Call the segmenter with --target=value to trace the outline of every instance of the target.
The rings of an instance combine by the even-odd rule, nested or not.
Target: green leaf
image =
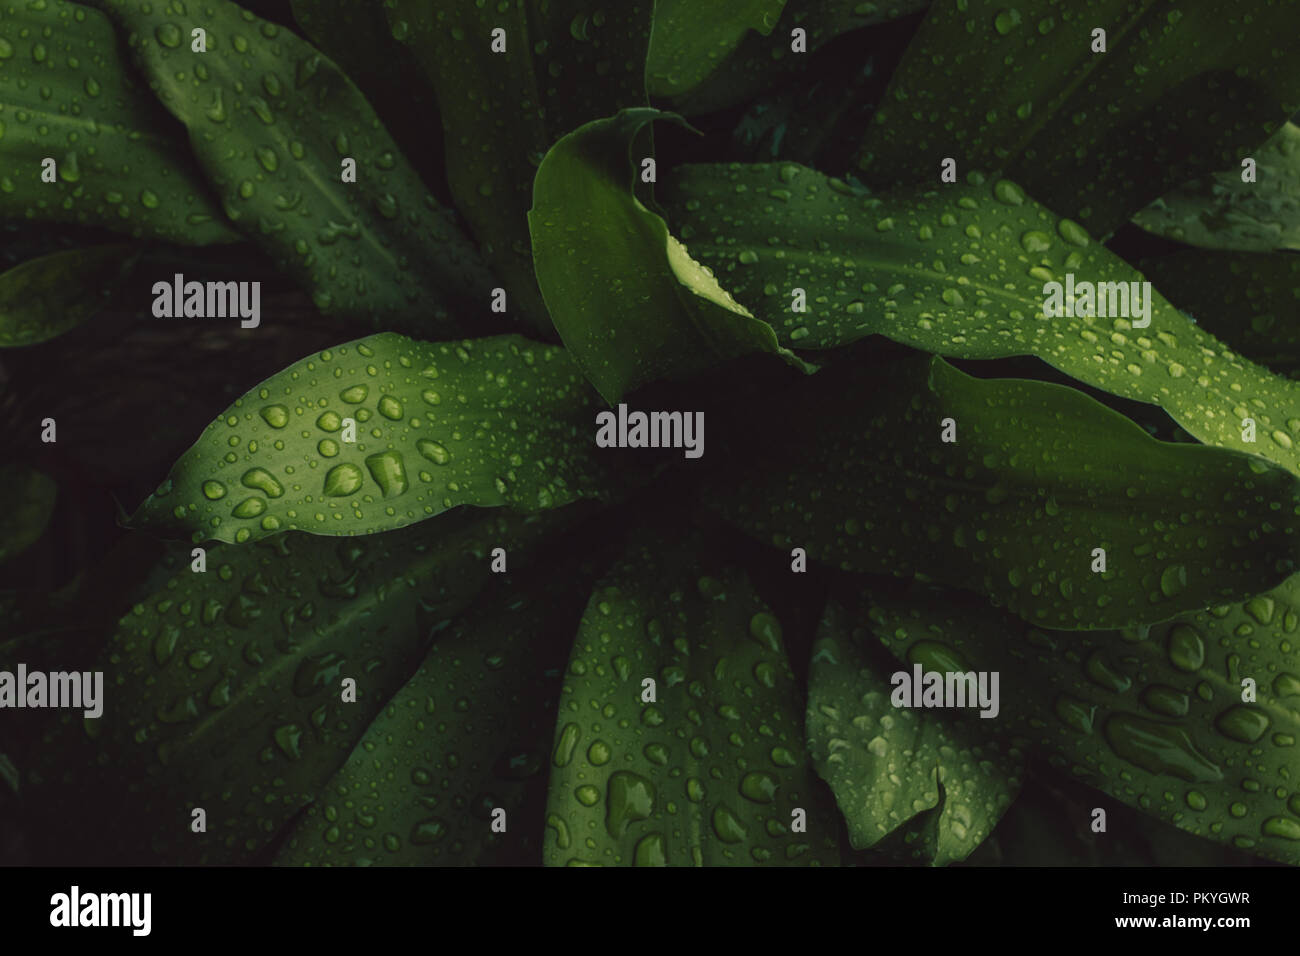
[[[646,103],[644,72],[653,8],[653,0],[633,0],[615,5],[593,0],[553,0],[544,6],[517,1],[502,3],[442,3],[435,0],[390,0],[386,7],[394,35],[408,43],[438,97],[446,140],[448,176],[458,211],[465,217],[492,267],[511,295],[510,311],[524,314],[543,332],[551,328],[534,275],[526,214],[532,203],[532,181],[544,154],[559,138],[587,121]],[[505,53],[492,53],[493,30],[505,30]]]
[[[1300,616],[1300,576],[1293,576],[1279,587],[1239,604],[1188,615],[1149,629],[1083,632],[1045,632],[950,593],[925,592],[900,598],[872,592],[870,618],[876,634],[900,660],[915,654],[959,660],[973,670],[999,670],[1003,692],[997,725],[1026,738],[1032,751],[1111,797],[1193,833],[1284,862],[1300,865],[1300,809],[1295,742],[1300,730],[1300,664],[1295,637]],[[1243,703],[1243,679],[1255,681],[1257,700]]]
[[[195,541],[207,539],[243,543],[289,529],[328,535],[370,534],[412,524],[460,505],[505,506],[523,513],[555,508],[583,498],[604,498],[609,472],[597,459],[594,443],[595,398],[563,349],[510,335],[445,343],[422,343],[394,333],[380,333],[304,358],[252,389],[213,421],[131,519],[133,525],[168,532],[191,532]],[[355,424],[355,442],[347,442],[349,421]]]
[[[231,864],[250,861],[344,763],[373,717],[405,681],[425,651],[429,631],[465,608],[491,575],[489,550],[503,546],[518,564],[525,550],[564,519],[558,514],[525,519],[464,509],[437,524],[364,540],[333,540],[291,533],[251,547],[217,546],[208,552],[206,573],[193,573],[188,564],[125,615],[92,669],[104,671],[103,716],[93,721],[66,710],[41,742],[38,773],[47,785],[35,793],[51,832],[78,862]],[[191,808],[207,810],[207,835],[191,833]],[[356,701],[343,701],[343,679],[355,679]]]
[[[597,587],[583,617],[565,676],[552,756],[544,861],[549,865],[801,865],[838,863],[835,814],[824,802],[805,754],[800,693],[783,648],[781,625],[755,593],[742,571],[700,560],[693,549],[643,535]],[[806,832],[792,829],[796,809],[806,810]],[[651,691],[646,679],[654,681],[654,702],[642,699]]]
[[[485,312],[493,282],[448,211],[439,207],[354,85],[333,63],[293,33],[242,10],[228,0],[214,0],[185,14],[179,5],[128,0],[87,0],[89,5],[105,10],[127,37],[136,62],[167,109],[188,128],[191,147],[221,197],[228,218],[269,256],[278,269],[296,278],[323,312],[362,316],[389,323],[396,317],[425,316],[430,331],[451,332],[461,324],[453,316],[469,305]],[[191,52],[191,30],[207,30],[207,53]],[[343,159],[356,159],[356,183],[342,182]]]
[[[1000,170],[1055,212],[1080,219],[1092,235],[1107,236],[1160,194],[1203,173],[1234,166],[1300,106],[1300,74],[1292,66],[1286,38],[1300,32],[1300,9],[1290,4],[1253,4],[1226,10],[1220,0],[1185,0],[1175,6],[1160,0],[1097,0],[1079,17],[1055,0],[1028,0],[1003,9],[989,4],[934,3],[892,77],[890,90],[867,130],[856,165],[872,184],[936,183],[943,158],[956,158],[960,172]],[[1106,30],[1106,52],[1093,52],[1093,29]]]
[[[730,109],[749,101],[766,89],[777,87],[804,69],[806,59],[827,43],[853,30],[891,21],[925,9],[931,0],[886,0],[865,3],[860,0],[787,0],[775,28],[769,34],[757,31],[747,32],[729,55],[696,84],[669,98],[671,107],[689,117]],[[792,48],[794,28],[804,30],[807,53],[795,53]],[[654,67],[657,37],[652,39],[650,68]],[[721,11],[709,8],[708,22],[717,21]]]
[[[779,346],[771,329],[738,303],[686,251],[659,216],[647,209],[633,192],[638,167],[629,150],[640,129],[654,119],[672,115],[641,108],[589,123],[564,138],[546,154],[536,176],[533,208],[529,214],[537,276],[551,316],[560,337],[602,397],[613,404],[636,387],[662,377],[685,377],[749,352],[772,352],[797,365],[793,355]]]
[[[526,801],[535,794],[544,799],[545,770],[562,667],[576,614],[568,621],[562,648],[547,632],[555,594],[536,586],[520,593],[514,581],[504,581],[438,638],[421,665],[372,722],[346,762],[325,785],[295,827],[275,861],[280,865],[466,865],[535,864],[540,858],[540,816],[534,829],[522,816]],[[491,813],[497,807],[506,811],[506,833],[493,832]]]
[[[0,141],[3,145],[4,169],[0,176],[0,218],[18,221],[83,225],[106,228],[132,236],[198,246],[239,241],[180,138],[181,132],[123,58],[111,22],[100,12],[62,0],[6,6],[0,60]],[[54,183],[42,182],[42,161],[54,158],[58,176]]]
[[[1137,213],[1132,222],[1149,232],[1198,247],[1246,252],[1271,252],[1277,250],[1300,250],[1300,126],[1288,122],[1250,156],[1256,161],[1255,182],[1242,182],[1243,170],[1240,161],[1227,170],[1181,185]]]
[[[979,717],[970,722],[950,715],[892,705],[893,685],[885,672],[872,664],[857,643],[860,639],[845,608],[834,602],[826,610],[812,658],[807,715],[808,746],[817,771],[830,785],[846,820],[853,849],[870,848],[927,812],[935,813],[934,827],[921,826],[921,833],[930,839],[919,848],[925,862],[940,866],[963,860],[987,837],[1016,796],[1024,770],[1024,755],[1018,743],[993,734],[993,719]],[[929,671],[932,661],[918,654],[918,661]]]
[[[56,482],[41,471],[19,464],[11,463],[0,465],[0,486],[8,490],[10,503],[0,518],[0,563],[10,560],[40,539],[53,512],[58,490]]]
[[[899,190],[878,198],[804,167],[785,165],[691,166],[679,171],[668,191],[669,217],[691,250],[736,296],[777,329],[782,343],[802,349],[832,348],[875,333],[941,355],[980,359],[1032,354],[1085,383],[1123,397],[1157,404],[1200,441],[1259,454],[1300,474],[1300,388],[1240,358],[1169,305],[1153,288],[1148,328],[1134,328],[1129,318],[1043,316],[1047,281],[1130,283],[1144,278],[1071,221],[1056,217],[1009,181]],[[791,313],[792,288],[807,290],[807,313]],[[1243,440],[1242,419],[1257,421],[1259,442]],[[738,208],[733,197],[743,188],[748,203]]]
[[[1188,251],[1140,261],[1140,268],[1173,304],[1188,313],[1200,327],[1225,341],[1242,354],[1273,369],[1293,369],[1300,364],[1300,324],[1296,313],[1300,302],[1300,257],[1290,252],[1266,253],[1239,253]]]
[[[646,68],[647,91],[652,97],[673,98],[695,89],[737,47],[751,30],[764,37],[770,36],[787,0],[733,0],[723,11],[688,0],[657,0]]]
[[[0,274],[0,347],[35,345],[55,338],[88,320],[104,306],[120,282],[133,268],[138,260],[138,247],[133,244],[111,244],[52,253],[29,260]]]
[[[309,41],[338,65],[362,91],[411,164],[432,186],[445,175],[436,100],[409,48],[394,37],[382,2],[341,4],[334,0],[292,0],[293,17]]]
[[[709,480],[706,502],[745,531],[784,550],[802,546],[809,558],[848,571],[915,576],[981,592],[1023,618],[1045,626],[1091,629],[1150,623],[1217,601],[1238,600],[1274,586],[1297,568],[1300,479],[1259,459],[1223,449],[1156,441],[1132,422],[1071,387],[1013,379],[977,380],[930,356],[913,356],[878,367],[825,370],[790,397],[784,412],[730,432],[719,453],[723,461],[745,454],[744,465]],[[1093,573],[1097,547],[1106,551],[1105,573]],[[942,441],[946,420],[953,419],[955,443]]]

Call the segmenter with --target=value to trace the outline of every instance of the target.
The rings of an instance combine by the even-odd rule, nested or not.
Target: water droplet
[[[651,833],[641,838],[635,847],[634,866],[650,866],[663,867],[667,865],[664,836],[659,833]]]
[[[1261,831],[1265,836],[1272,836],[1294,841],[1300,841],[1300,822],[1289,818],[1279,817],[1271,817],[1262,824]]]
[[[1005,204],[1014,206],[1023,204],[1026,197],[1024,191],[1014,183],[1006,179],[998,181],[994,186],[994,197]]]
[[[746,829],[732,812],[726,806],[720,805],[714,808],[712,816],[712,826],[719,839],[726,843],[739,843],[745,840],[747,833]]]
[[[621,838],[631,823],[648,818],[653,812],[655,800],[655,790],[650,781],[640,775],[625,771],[617,771],[611,775],[607,786],[606,829],[612,837]]]
[[[225,496],[227,492],[226,488],[221,482],[214,480],[206,480],[202,486],[202,491],[205,497],[210,500],[217,500]]]
[[[781,647],[782,629],[778,619],[773,615],[767,612],[759,612],[752,616],[749,625],[749,633],[754,640],[773,652],[779,652]]]
[[[994,24],[995,28],[999,34],[1006,35],[1016,28],[1021,22],[1021,14],[1014,8],[999,11],[994,20]]]
[[[1216,728],[1227,737],[1246,743],[1254,743],[1263,736],[1270,724],[1270,719],[1262,709],[1243,704],[1232,707],[1218,715],[1215,722]]]
[[[1033,253],[1045,252],[1051,248],[1052,240],[1046,233],[1036,230],[1030,230],[1023,233],[1019,240],[1026,252]]]
[[[345,402],[351,404],[358,404],[364,401],[368,395],[368,386],[363,384],[359,384],[344,390],[340,393],[340,398]]]
[[[273,428],[280,429],[286,427],[289,417],[288,409],[284,405],[277,404],[264,407],[260,410],[260,414],[264,421]]]
[[[1171,565],[1162,572],[1160,579],[1160,589],[1166,597],[1172,598],[1182,593],[1187,588],[1187,572],[1184,565]]]
[[[553,757],[555,767],[564,767],[569,764],[581,734],[581,728],[575,723],[570,722],[566,724],[562,730],[556,745]]]
[[[1111,747],[1117,755],[1135,765],[1154,773],[1173,775],[1189,782],[1211,782],[1224,779],[1221,769],[1198,751],[1183,729],[1118,712],[1109,718],[1105,724],[1104,733]]]
[[[1168,640],[1168,651],[1170,662],[1179,669],[1189,673],[1200,669],[1204,663],[1205,653],[1204,643],[1199,633],[1187,623],[1179,623],[1170,628]]]
[[[159,25],[155,30],[155,35],[159,43],[170,48],[176,48],[181,45],[182,37],[182,33],[180,29],[176,24],[168,22]]]
[[[390,420],[396,421],[401,420],[403,413],[403,407],[400,401],[391,396],[386,395],[380,398],[378,409],[381,415]]]
[[[266,503],[264,499],[256,497],[250,497],[239,503],[232,511],[232,515],[237,518],[252,518],[260,515],[266,510]]]
[[[378,454],[369,456],[365,459],[365,463],[375,481],[379,486],[384,498],[398,497],[408,489],[408,478],[402,457],[397,451],[388,451]]]
[[[344,462],[333,467],[326,475],[323,494],[329,497],[342,497],[352,495],[361,488],[364,483],[364,476],[360,468],[353,464]]]
[[[747,774],[743,777],[740,786],[740,791],[743,796],[754,802],[767,804],[774,802],[777,785],[775,778],[764,772],[755,771]]]
[[[424,846],[431,845],[445,838],[448,830],[447,824],[439,818],[430,818],[414,825],[408,838],[412,844]]]
[[[268,472],[261,468],[253,468],[246,472],[241,479],[242,486],[255,490],[262,491],[268,498],[278,498],[284,494],[283,488],[277,480]]]
[[[1057,231],[1065,241],[1073,245],[1083,247],[1088,245],[1090,241],[1087,231],[1077,223],[1068,219],[1061,219],[1057,227]]]

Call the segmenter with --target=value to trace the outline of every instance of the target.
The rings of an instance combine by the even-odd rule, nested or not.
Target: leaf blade
[[[291,529],[329,535],[366,534],[403,527],[464,504],[532,512],[605,495],[608,474],[587,434],[595,415],[592,395],[563,350],[511,335],[448,343],[422,343],[394,333],[380,333],[307,357],[253,388],[217,418],[174,466],[162,486],[139,507],[131,523],[156,530],[192,532],[194,538],[243,543]],[[355,442],[347,441],[349,421],[355,426]]]
[[[784,415],[732,431],[722,454],[728,461],[750,447],[744,466],[710,477],[703,489],[708,506],[751,536],[784,549],[804,547],[808,557],[845,571],[912,576],[982,593],[1033,624],[1071,629],[1096,629],[1150,623],[1217,601],[1238,600],[1276,585],[1296,568],[1300,553],[1292,537],[1300,520],[1300,482],[1289,472],[1240,453],[1198,445],[1158,442],[1128,420],[1072,388],[1026,380],[973,378],[930,356],[913,356],[880,369],[824,370],[788,402]],[[954,423],[956,442],[941,441],[947,422]],[[825,424],[814,433],[805,426],[820,413]],[[1104,549],[1106,564],[1095,572],[1097,548]],[[849,411],[825,420],[825,408]]]

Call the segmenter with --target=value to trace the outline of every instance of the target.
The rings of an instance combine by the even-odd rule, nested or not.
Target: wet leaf
[[[646,68],[647,90],[652,97],[673,98],[694,90],[737,47],[751,30],[765,38],[771,33],[787,0],[733,0],[722,10],[686,0],[657,0]]]
[[[742,571],[701,558],[696,549],[646,534],[636,540],[592,595],[574,644],[564,682],[552,753],[544,861],[551,865],[687,866],[838,864],[833,810],[824,804],[804,749],[801,696],[785,654],[780,624],[758,597]],[[795,829],[798,809],[805,811],[806,831]],[[647,700],[648,680],[654,681],[654,701]]]
[[[290,534],[250,547],[217,546],[207,553],[207,571],[195,574],[187,565],[125,615],[92,669],[104,671],[103,716],[94,721],[64,710],[39,741],[35,806],[76,862],[225,864],[248,860],[269,842],[346,760],[371,720],[405,681],[424,652],[430,630],[463,610],[491,576],[489,549],[502,546],[522,562],[525,549],[563,520],[555,516],[524,518],[463,509],[433,525],[366,540],[339,540]],[[207,833],[191,832],[192,808],[207,810]],[[355,680],[356,702],[343,701],[343,679]]]
[[[473,306],[485,315],[493,281],[448,211],[438,206],[354,84],[327,58],[291,32],[254,16],[227,0],[212,0],[202,8],[131,0],[90,0],[89,4],[107,13],[128,41],[134,63],[147,75],[161,103],[188,129],[190,145],[237,229],[266,252],[277,268],[294,277],[324,313],[360,316],[391,324],[395,317],[424,316],[430,333],[449,333],[463,325],[460,309]],[[193,52],[192,30],[206,29],[207,52]],[[356,160],[356,182],[343,182],[344,160]]]
[[[0,347],[35,345],[57,337],[93,317],[108,301],[118,284],[134,267],[138,259],[139,247],[133,244],[111,244],[53,253],[29,260],[0,274]]]
[[[866,131],[856,166],[871,184],[937,183],[942,159],[956,158],[960,173],[998,170],[1056,212],[1079,220],[1093,235],[1105,237],[1161,193],[1214,170],[1234,167],[1300,107],[1300,75],[1291,67],[1286,38],[1300,32],[1300,8],[1281,3],[1227,9],[1217,0],[1188,0],[1175,6],[1156,0],[1096,0],[1082,17],[1054,0],[1023,0],[1012,7],[948,2],[933,4],[892,79],[891,90]],[[1094,52],[1096,30],[1106,31],[1106,52]]]
[[[768,35],[756,30],[745,33],[736,48],[696,85],[667,98],[672,108],[690,117],[733,108],[799,74],[808,58],[829,42],[853,30],[895,20],[926,9],[930,0],[881,0],[875,3],[856,0],[787,0],[775,27]],[[794,53],[792,32],[796,29],[803,30],[807,53]],[[710,9],[710,19],[716,19],[719,11]]]
[[[981,359],[1032,354],[1085,383],[1123,397],[1157,404],[1200,441],[1255,453],[1300,473],[1300,388],[1243,359],[1170,306],[1154,287],[1143,299],[1150,325],[1139,329],[1133,302],[1120,294],[1144,277],[1069,220],[1057,217],[1007,180],[870,194],[798,165],[686,166],[666,190],[669,218],[691,251],[743,303],[774,326],[782,343],[800,349],[833,348],[875,333],[941,355]],[[1093,316],[1044,318],[1048,282],[1066,284],[1068,275],[1099,290]],[[792,312],[792,288],[806,291],[806,313]],[[1258,441],[1243,439],[1243,418],[1257,423]],[[749,200],[738,207],[733,198],[742,187]],[[1119,283],[1107,295],[1101,283]],[[1127,301],[1131,318],[1119,317]]]
[[[237,242],[241,236],[230,225],[180,136],[181,131],[131,69],[108,18],[96,10],[63,0],[46,0],[42,3],[9,4],[5,9],[0,48],[0,147],[5,157],[0,179],[0,217],[8,220],[104,227],[137,238],[155,238],[189,246]],[[43,162],[47,157],[56,161],[56,182],[42,182]]]
[[[645,109],[624,111],[614,118],[595,121],[567,136],[548,153],[538,172],[530,224],[538,280],[559,336],[603,398],[612,403],[636,387],[659,378],[689,376],[731,358],[754,352],[772,352],[797,365],[799,360],[778,345],[772,330],[732,298],[707,271],[691,258],[660,217],[646,208],[633,190],[642,163],[629,152],[639,130],[654,119],[671,115]]]
[[[926,838],[912,848],[928,863],[939,866],[963,860],[987,837],[1016,796],[1024,771],[1025,756],[1019,743],[992,733],[995,717],[967,720],[955,712],[920,709],[892,704],[896,688],[891,672],[872,665],[857,644],[861,639],[847,609],[834,602],[826,610],[812,658],[807,715],[808,746],[818,773],[829,783],[848,824],[853,849],[871,848],[909,824]],[[934,814],[934,826],[926,826],[922,814]],[[929,659],[921,661],[925,671],[936,670]],[[904,673],[912,678],[911,663]]]
[[[1300,250],[1300,126],[1287,122],[1265,143],[1250,154],[1256,163],[1255,182],[1244,182],[1240,160],[1230,169],[1181,185],[1134,215],[1132,222],[1151,233],[1202,248],[1249,252],[1271,252],[1277,250]]]
[[[949,592],[920,591],[901,597],[871,592],[869,617],[877,637],[901,660],[916,655],[953,659],[974,670],[999,670],[1002,692],[998,728],[1027,738],[1030,750],[1108,796],[1200,836],[1292,864],[1300,863],[1300,800],[1295,743],[1300,727],[1300,666],[1295,638],[1300,612],[1300,576],[1291,577],[1280,586],[1244,602],[1184,616],[1149,629],[1081,632],[1044,631]],[[1255,681],[1256,701],[1243,702],[1244,679]]]
[[[525,802],[543,798],[561,669],[578,612],[557,622],[565,631],[559,647],[552,631],[558,585],[522,588],[516,580],[504,580],[442,634],[417,669],[372,722],[346,762],[321,789],[318,798],[298,822],[275,862],[281,865],[535,865],[540,859],[540,820],[524,818]],[[492,811],[503,810],[504,833],[493,830]]]
[[[509,293],[509,311],[528,317],[538,329],[549,333],[550,326],[534,273],[526,214],[532,203],[532,182],[543,157],[555,142],[588,121],[646,103],[644,72],[653,0],[622,0],[617,6],[592,0],[555,0],[543,6],[524,2],[447,4],[425,0],[390,0],[386,7],[394,36],[408,44],[438,98],[446,141],[448,178],[458,211],[465,217],[492,267]],[[503,30],[504,52],[493,52],[494,30]]]
[[[727,462],[750,448],[743,465],[709,479],[702,500],[748,533],[781,549],[804,548],[808,558],[847,571],[911,576],[982,592],[1026,620],[1045,626],[1092,629],[1150,623],[1217,602],[1246,597],[1276,585],[1294,571],[1300,558],[1300,479],[1255,457],[1205,446],[1155,441],[1133,423],[1075,389],[1030,380],[972,378],[934,357],[913,355],[882,368],[826,369],[790,398],[784,415],[732,433],[718,454]],[[1094,550],[1105,550],[1104,569]]]
[[[359,535],[400,528],[465,504],[533,512],[606,495],[608,472],[597,460],[593,439],[596,399],[563,349],[510,336],[444,343],[423,343],[392,333],[381,333],[307,357],[252,389],[216,418],[132,518],[132,524],[157,531],[190,532],[196,542],[208,539],[244,543],[290,529],[328,535]]]

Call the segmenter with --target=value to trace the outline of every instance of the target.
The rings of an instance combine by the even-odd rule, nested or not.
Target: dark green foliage
[[[0,708],[0,864],[582,865],[1300,864],[1300,415],[1295,180],[1300,74],[1282,40],[1300,34],[1300,5],[1276,2],[1101,0],[1084,13],[1066,2],[783,0],[593,2],[253,0],[0,0],[0,476],[12,494],[0,528],[0,669],[103,671],[103,711]],[[154,316],[154,282],[261,282],[261,320]],[[916,708],[893,699],[898,675],[998,673],[997,714]],[[697,447],[613,447],[596,436],[613,403],[702,417]],[[1049,315],[1047,283],[1152,283],[1148,324],[1135,315]],[[1115,829],[1097,842],[1087,814],[1108,806]]]

